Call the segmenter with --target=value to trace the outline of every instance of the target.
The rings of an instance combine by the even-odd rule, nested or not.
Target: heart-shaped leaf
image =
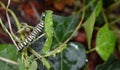
[[[104,25],[98,32],[96,40],[96,50],[101,57],[102,59],[106,61],[110,55],[112,53],[113,53],[116,41],[116,38],[113,32],[110,30],[109,29],[107,25]]]
[[[54,35],[54,36],[53,40],[54,38],[53,42],[55,42],[53,44],[54,48],[65,41],[72,33],[75,29],[77,27],[78,21],[76,17],[74,16],[64,17],[55,15],[53,16],[54,28],[54,32],[55,30]]]
[[[96,18],[99,14],[101,10],[102,6],[102,0],[99,0],[99,1],[95,9],[88,19],[84,22],[83,26],[85,29],[87,37],[88,47],[90,50],[91,48],[91,40],[93,31]]]

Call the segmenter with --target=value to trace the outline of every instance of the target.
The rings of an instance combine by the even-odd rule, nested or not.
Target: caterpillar
[[[39,34],[42,33],[43,33],[44,25],[43,21],[42,23],[37,24],[33,29],[33,31],[29,34],[31,35],[27,35],[29,36],[23,40],[25,41],[18,43],[17,50],[20,51],[21,51],[25,48],[23,47],[28,47],[30,43],[32,43],[34,39],[36,39]]]

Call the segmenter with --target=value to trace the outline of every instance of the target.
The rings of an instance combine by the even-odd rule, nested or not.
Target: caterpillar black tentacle
[[[23,42],[19,43],[18,44],[17,49],[18,51],[22,51],[24,48],[25,46],[27,48],[30,44],[30,42],[31,44],[33,40],[36,39],[37,36],[41,33],[43,33],[44,25],[43,21],[42,23],[40,23],[36,26],[35,26],[33,30],[30,34]]]

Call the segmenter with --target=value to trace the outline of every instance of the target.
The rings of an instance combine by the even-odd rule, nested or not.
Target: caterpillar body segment
[[[27,48],[33,41],[34,40],[38,37],[39,34],[43,33],[44,27],[44,23],[43,22],[38,24],[37,23],[37,27],[36,25],[33,30],[28,37],[27,36],[25,40],[24,38],[24,41],[20,43],[18,43],[17,49],[18,51],[22,51],[24,48],[25,46]]]

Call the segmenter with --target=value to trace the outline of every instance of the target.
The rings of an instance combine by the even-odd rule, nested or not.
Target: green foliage
[[[63,17],[61,16],[53,15],[53,19],[54,25],[53,25],[55,32],[54,30],[54,34],[53,37],[54,35],[53,40],[53,48],[58,47],[52,51],[48,52],[46,56],[54,55],[52,56],[56,57],[56,54],[61,52],[66,48],[66,44],[64,44],[62,45],[63,42],[68,38],[69,38],[69,37],[72,33],[76,27],[78,22],[78,20],[74,17],[76,16]],[[45,63],[47,62],[44,63],[46,64],[42,63],[46,66],[48,66],[47,69],[49,67],[48,63],[49,62]],[[53,65],[55,64],[50,64]]]
[[[25,68],[26,68],[24,63],[19,59],[18,58],[19,70],[25,70]]]
[[[20,55],[13,44],[0,44],[0,50],[1,48],[0,52],[0,56],[3,57],[13,60],[17,61],[17,58],[21,57],[20,56]],[[13,50],[14,50],[14,51],[13,52]]]
[[[75,42],[72,42],[68,43],[68,44],[65,50],[62,52],[56,55],[55,57],[53,56],[48,57],[48,59],[50,63],[51,67],[50,70],[77,70],[83,67],[86,62],[86,52],[84,46],[82,44]],[[46,69],[45,69],[43,65],[38,66],[42,69],[38,69],[41,70],[48,70]]]
[[[6,44],[0,44],[0,51],[4,50],[8,45]]]
[[[37,70],[37,62],[36,61],[32,61],[31,65],[30,65],[28,70]]]
[[[91,48],[91,40],[93,32],[95,21],[100,12],[102,8],[102,0],[99,0],[99,1],[95,9],[88,19],[84,22],[83,26],[85,29],[87,37],[88,47],[90,50]]]
[[[64,49],[66,49],[67,45],[68,44],[64,44],[62,45],[50,52],[45,55],[47,56],[51,56],[51,55],[55,57],[57,53],[63,52]]]
[[[53,39],[53,33],[54,31],[53,26],[52,15],[52,11],[46,11],[45,23],[45,27],[44,27],[47,38],[47,39],[42,50],[44,53],[49,51],[51,47]]]
[[[58,45],[63,43],[63,41],[64,43],[66,39],[69,38],[69,37],[75,29],[77,26],[78,21],[76,17],[72,15],[67,17],[57,16],[58,15],[53,15],[53,19],[54,25],[53,24],[54,30],[54,36],[53,40],[54,38],[53,43],[53,48],[57,47]]]
[[[53,12],[49,10],[50,11],[46,11],[45,22],[44,20],[45,25],[44,30],[45,34],[46,35],[41,38],[40,37],[40,41],[38,40],[37,39],[38,43],[34,43],[31,45],[36,45],[37,52],[36,50],[34,51],[32,46],[31,48],[29,47],[27,52],[26,48],[22,53],[22,58],[21,56],[17,51],[14,45],[10,44],[1,44],[0,47],[0,57],[6,58],[10,60],[16,61],[18,64],[18,66],[12,65],[2,61],[2,63],[0,60],[0,69],[3,70],[44,70],[78,70],[82,68],[85,64],[87,59],[86,58],[86,51],[83,45],[79,43],[75,42],[70,42],[66,43],[67,40],[70,40],[67,38],[69,38],[76,28],[78,24],[78,20],[77,20],[76,16],[70,15],[72,16],[64,17],[56,15],[52,15]],[[115,35],[114,35],[113,31],[110,30],[107,24],[100,28],[97,34],[96,41],[96,47],[92,50],[91,47],[91,40],[92,38],[95,25],[96,19],[99,15],[102,9],[102,0],[98,0],[97,5],[95,4],[93,8],[95,7],[95,8],[88,19],[84,22],[83,26],[86,32],[88,47],[88,51],[92,52],[90,51],[96,50],[97,52],[104,61],[107,61],[103,64],[99,65],[96,69],[97,70],[119,70],[120,68],[120,60],[117,60],[111,56],[110,58],[111,53],[113,53],[115,47],[116,39]],[[18,29],[20,28],[20,24],[16,26],[18,27]],[[2,25],[5,31],[5,28],[2,23]],[[13,11],[11,14],[11,15],[14,14]],[[17,18],[13,16],[15,20]],[[7,9],[9,10],[7,11],[12,11],[12,10]],[[0,20],[1,24],[2,22],[2,20]],[[41,53],[41,49],[42,51],[44,53]],[[90,5],[86,7],[88,8]],[[40,47],[39,49],[38,51],[38,47]],[[36,60],[39,59],[40,61]],[[91,0],[93,1],[92,3],[95,1]],[[18,23],[17,20],[16,23]],[[82,15],[81,17],[83,17]],[[21,37],[21,34],[20,35]],[[30,52],[32,53],[29,53]]]
[[[86,52],[84,46],[82,44],[75,42],[71,42],[69,43],[68,44],[68,45],[64,52],[63,51],[63,56],[62,60],[63,66],[62,65],[63,68],[61,69],[65,70],[63,69],[68,70],[78,70],[83,67],[86,62]]]
[[[16,49],[14,45],[10,44],[0,44],[0,57],[7,58],[7,59],[17,61],[17,60],[20,56],[20,55]],[[0,69],[3,70],[14,70],[18,69],[18,66],[12,65],[5,62],[0,61]]]
[[[15,66],[4,62],[0,61],[0,70],[18,70],[18,66]]]
[[[101,57],[102,59],[106,61],[109,57],[111,53],[113,53],[116,41],[116,38],[114,34],[110,29],[109,31],[108,25],[104,25],[98,32],[96,40],[96,50]]]
[[[22,60],[18,59],[19,70],[37,70],[38,64],[37,66],[37,61],[35,60],[34,59],[33,55],[29,56],[28,58],[26,57],[27,58],[24,63]]]
[[[51,67],[50,70],[66,69],[64,70],[69,69],[74,69],[72,70],[79,68],[81,68],[85,63],[86,55],[84,47],[80,44],[76,43],[70,43],[67,45],[68,44],[63,44],[66,40],[70,36],[77,26],[78,21],[75,16],[64,17],[55,15],[53,15],[54,28],[55,32],[54,30],[53,44],[53,47],[51,47],[56,49],[49,51],[50,52],[46,53],[46,56],[49,56],[48,59],[50,63]],[[47,65],[48,63],[42,61],[43,63],[43,64],[42,66],[40,63],[39,65],[40,69],[38,70],[46,70],[43,65],[44,65],[46,66],[46,65],[48,66],[50,65]],[[70,59],[72,58],[73,60]],[[71,56],[68,56],[69,55]]]
[[[49,60],[47,60],[44,58],[42,58],[43,66],[44,64],[47,68],[47,70],[51,69],[50,68],[50,65],[48,61]]]
[[[120,59],[114,59],[116,58],[112,55],[111,55],[108,60],[104,63],[97,66],[96,69],[97,70],[120,70]]]

